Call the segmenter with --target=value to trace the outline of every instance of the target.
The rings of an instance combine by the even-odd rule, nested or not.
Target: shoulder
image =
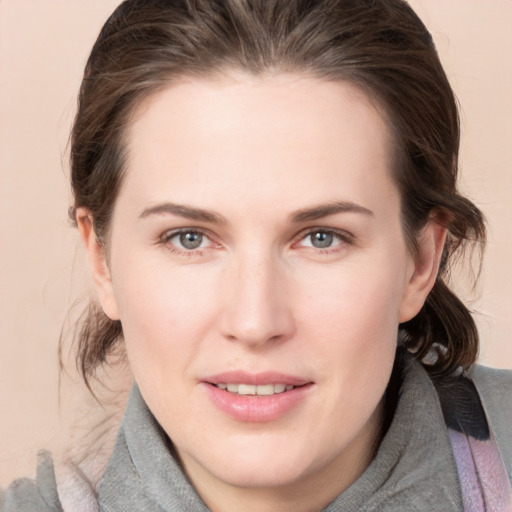
[[[42,451],[38,455],[37,479],[33,480],[26,478],[15,480],[2,494],[0,498],[0,512],[62,512],[62,508],[58,496],[52,460],[48,452]]]
[[[509,478],[512,483],[512,371],[508,370],[501,370],[478,365],[474,365],[470,372],[470,376],[474,382],[483,405],[487,418],[494,433],[504,461]]]
[[[472,367],[469,374],[479,389],[481,388],[486,392],[490,386],[493,388],[494,392],[502,393],[510,399],[510,393],[512,390],[512,370],[498,369],[488,367],[476,364]]]
[[[495,422],[500,423],[507,420],[507,430],[512,433],[510,428],[512,424],[512,371],[496,369],[478,365],[474,365],[471,369],[469,374],[477,389],[485,410],[493,426]]]
[[[16,480],[4,491],[0,490],[0,512],[61,512],[65,510],[87,512],[94,512],[98,511],[98,505],[95,490],[80,467],[61,461],[56,469],[51,456],[47,451],[42,451],[38,454],[37,475],[35,480],[24,478]]]

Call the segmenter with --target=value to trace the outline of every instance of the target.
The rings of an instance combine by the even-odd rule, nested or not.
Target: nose
[[[277,343],[289,339],[294,333],[295,325],[290,297],[287,293],[286,278],[284,270],[270,257],[243,257],[234,262],[224,276],[223,291],[224,306],[219,318],[222,335],[229,340],[243,343],[254,349],[265,345],[270,342]]]

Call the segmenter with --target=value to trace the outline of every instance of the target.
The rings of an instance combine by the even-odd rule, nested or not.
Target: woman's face
[[[126,173],[113,213],[107,273],[98,277],[100,298],[109,317],[121,319],[131,369],[147,404],[176,447],[185,470],[198,489],[228,486],[305,488],[319,479],[328,487],[330,475],[351,473],[354,480],[369,462],[380,425],[380,404],[393,366],[398,323],[413,317],[428,292],[423,261],[410,257],[401,228],[399,193],[391,177],[389,129],[375,105],[353,85],[292,75],[263,78],[243,76],[184,80],[154,95],[137,109],[127,135],[128,159]]]

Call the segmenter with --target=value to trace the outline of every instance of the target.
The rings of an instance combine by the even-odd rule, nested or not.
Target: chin
[[[280,455],[276,454],[270,460],[260,461],[249,461],[232,457],[225,466],[216,465],[211,471],[217,478],[234,487],[249,488],[266,488],[279,487],[283,488],[289,485],[293,485],[307,474],[306,468],[302,468],[297,464],[291,464],[278,460]]]
[[[261,488],[284,487],[295,483],[315,472],[315,469],[321,467],[325,462],[318,456],[310,460],[307,451],[310,444],[306,438],[299,442],[296,436],[294,444],[288,441],[294,437],[294,432],[287,433],[288,442],[277,436],[273,439],[259,440],[253,437],[243,440],[229,439],[227,443],[218,443],[208,450],[211,456],[207,459],[195,458],[195,463],[201,465],[203,470],[220,480],[231,486],[245,488]]]

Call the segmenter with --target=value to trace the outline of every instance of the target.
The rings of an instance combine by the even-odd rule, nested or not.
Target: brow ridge
[[[291,215],[291,221],[295,223],[305,222],[320,219],[332,215],[343,213],[357,213],[370,216],[374,216],[374,213],[370,210],[358,204],[348,201],[337,201],[337,202],[320,205],[309,208],[299,210]]]
[[[210,210],[180,204],[165,202],[144,209],[138,217],[142,219],[152,215],[169,214],[192,220],[207,222],[217,224],[226,224],[227,222],[223,216]]]
[[[227,224],[226,220],[222,215],[210,210],[173,203],[165,202],[144,209],[139,216],[140,219],[145,218],[151,215],[168,214],[179,216],[187,219],[212,223],[217,224]],[[310,221],[341,213],[358,213],[370,216],[374,215],[372,211],[358,204],[348,201],[337,201],[337,202],[320,205],[309,208],[298,210],[290,215],[291,221],[297,223]]]

